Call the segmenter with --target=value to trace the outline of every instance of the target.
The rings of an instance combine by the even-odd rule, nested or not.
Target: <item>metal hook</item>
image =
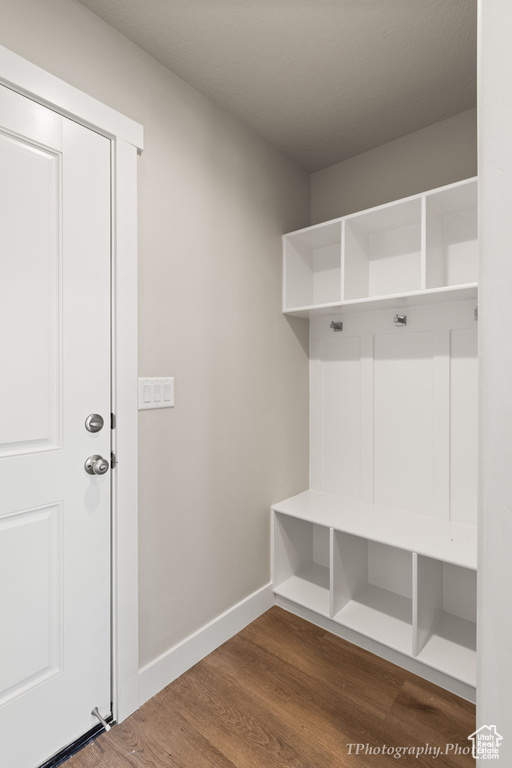
[[[343,330],[343,322],[337,322],[331,321],[330,326],[330,328],[336,332],[339,332]]]
[[[404,315],[395,314],[393,320],[395,325],[401,327],[406,326],[407,322],[407,317],[408,316]]]

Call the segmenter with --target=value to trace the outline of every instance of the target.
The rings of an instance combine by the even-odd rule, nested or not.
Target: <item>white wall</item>
[[[512,78],[512,6],[509,0],[481,0],[480,4],[479,141],[480,193],[480,317],[479,322],[481,355],[480,376],[481,454],[480,467],[479,596],[479,661],[477,709],[478,725],[495,724],[503,738],[499,765],[512,765],[512,603],[510,597],[512,578],[512,345],[511,341],[512,279],[512,106],[509,86]]]
[[[477,134],[476,109],[472,109],[380,146],[315,173],[311,175],[311,223],[318,223],[467,178],[477,175]]]
[[[309,224],[309,180],[305,173],[74,0],[0,0],[0,43],[145,125],[145,151],[139,162],[140,184],[140,375],[175,375],[176,409],[140,413],[140,660],[143,665],[267,582],[269,578],[269,504],[305,489],[308,483],[308,370],[306,321],[289,322],[280,314],[281,233]]]
[[[478,325],[474,320],[474,301],[407,308],[407,324],[412,330],[394,327],[389,310],[345,314],[343,333],[333,333],[325,316],[310,320],[310,412],[311,416],[310,479],[312,489],[474,527],[477,522],[477,399],[478,385],[477,340]]]

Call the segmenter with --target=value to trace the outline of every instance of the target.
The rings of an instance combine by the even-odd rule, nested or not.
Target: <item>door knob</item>
[[[84,466],[86,472],[91,475],[103,475],[108,471],[109,467],[109,462],[105,459],[99,455],[92,455],[86,459]]]

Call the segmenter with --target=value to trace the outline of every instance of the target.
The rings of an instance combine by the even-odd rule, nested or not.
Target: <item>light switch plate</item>
[[[142,410],[174,407],[174,377],[155,377],[151,378],[138,378],[138,409]]]

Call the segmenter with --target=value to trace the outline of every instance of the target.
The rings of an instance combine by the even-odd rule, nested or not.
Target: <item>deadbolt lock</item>
[[[99,414],[94,413],[89,415],[85,421],[85,427],[89,432],[94,433],[98,432],[102,429],[104,425],[104,421],[103,417]]]

